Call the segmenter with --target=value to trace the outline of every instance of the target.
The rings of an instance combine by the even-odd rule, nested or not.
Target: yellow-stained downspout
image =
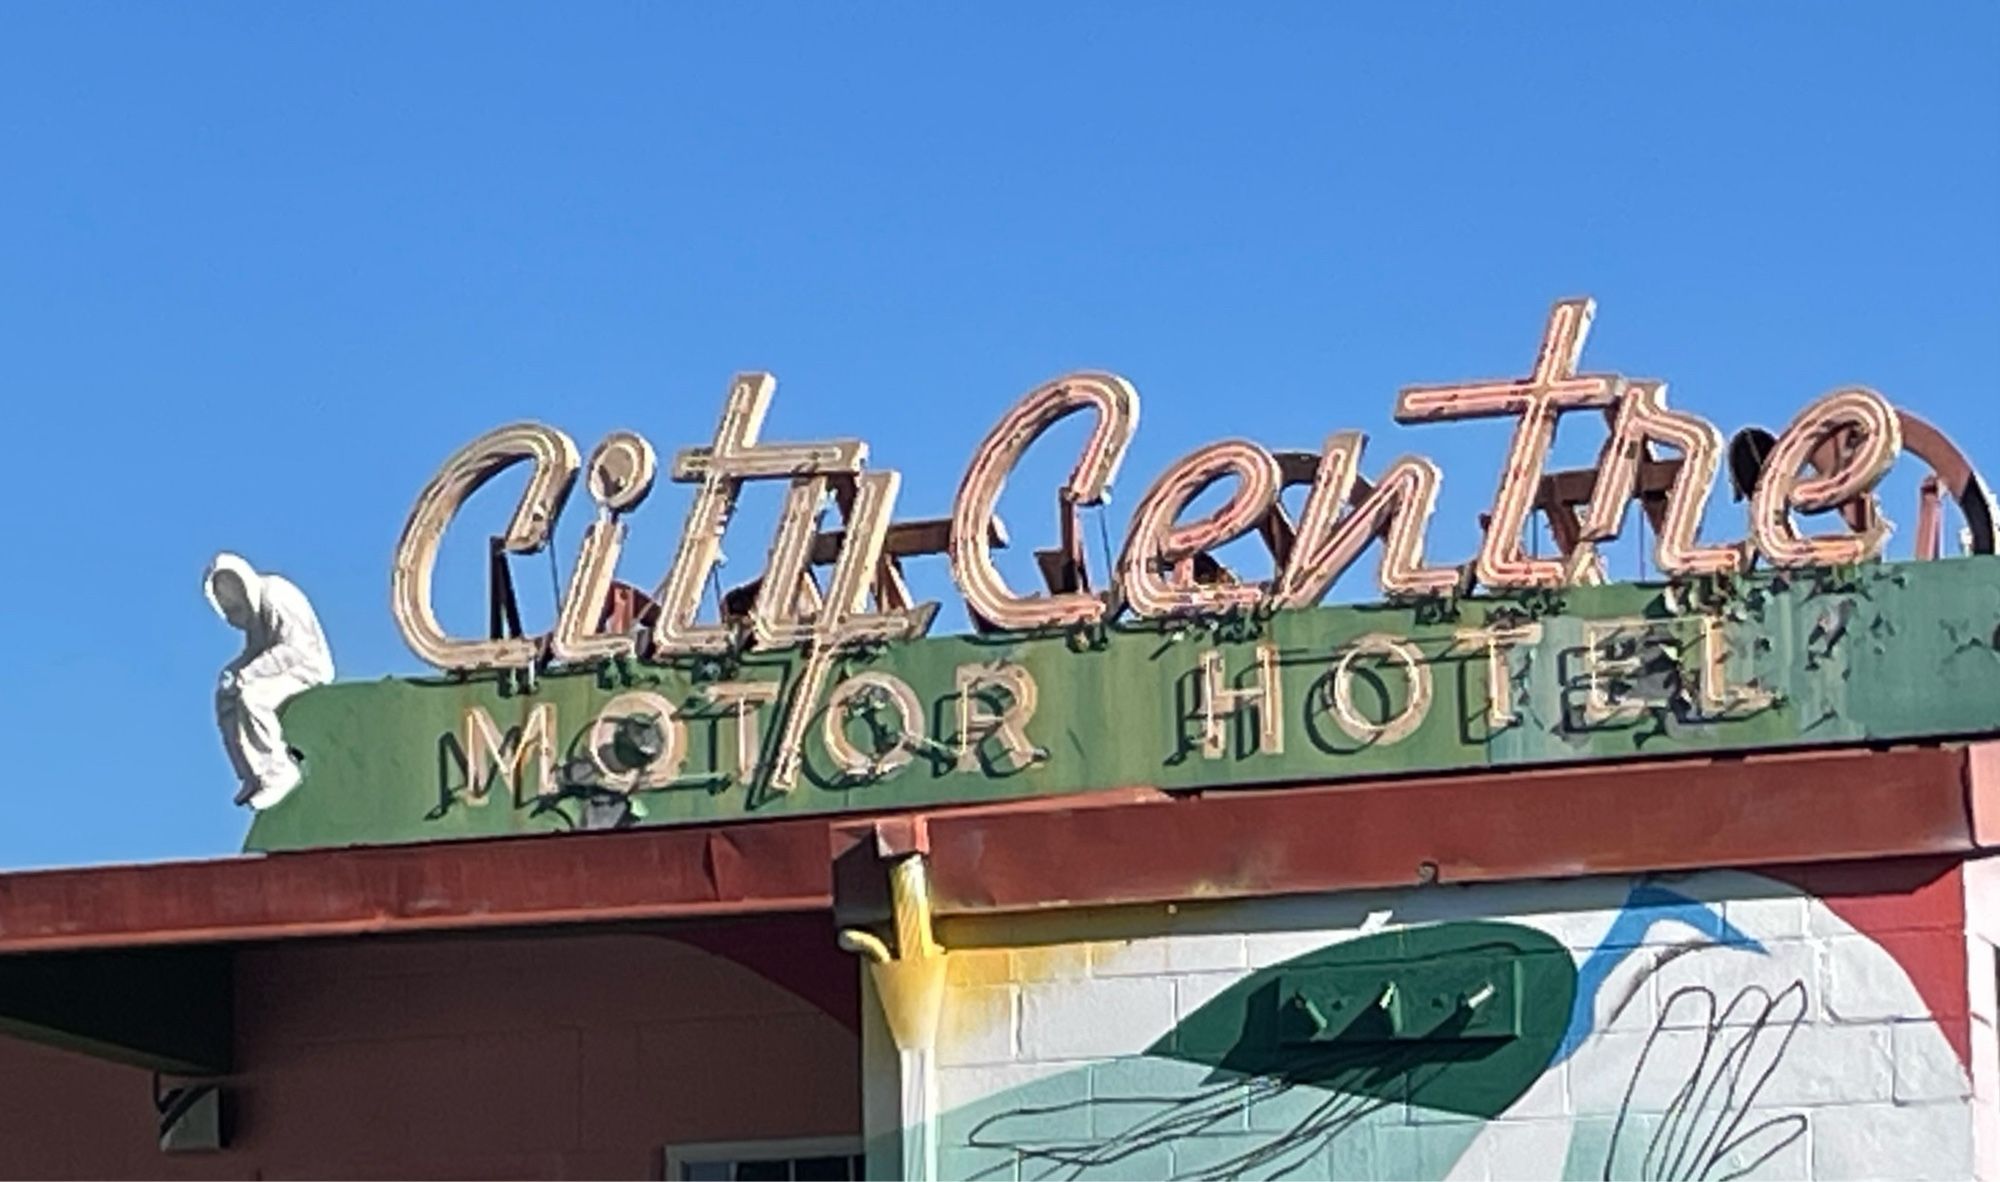
[[[840,932],[839,946],[864,958],[887,1025],[898,1052],[900,1083],[901,1176],[914,1182],[927,1182],[938,1177],[936,1046],[946,982],[946,954],[934,937],[927,866],[923,854],[909,854],[893,861],[888,872],[895,941],[894,951],[877,935],[855,927]]]

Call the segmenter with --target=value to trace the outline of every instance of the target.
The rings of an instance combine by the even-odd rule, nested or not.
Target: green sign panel
[[[1975,557],[1688,584],[1579,587],[1548,595],[1324,608],[1186,624],[1135,623],[1093,632],[932,638],[839,657],[820,700],[793,705],[790,690],[806,655],[790,652],[553,672],[526,688],[505,675],[338,684],[300,694],[283,710],[287,739],[303,755],[304,784],[254,821],[246,847],[267,850],[941,806],[1149,786],[1170,790],[1317,783],[1362,777],[1984,733],[2000,727],[2000,558]],[[811,711],[797,784],[780,792],[768,777],[787,709]]]

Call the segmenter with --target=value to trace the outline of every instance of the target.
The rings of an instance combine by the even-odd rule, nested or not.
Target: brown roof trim
[[[1443,881],[1471,881],[1966,852],[2000,839],[2000,742],[1962,746],[1833,750],[1206,793],[1172,798],[1145,788],[1064,800],[881,817],[834,817],[388,847],[330,849],[195,862],[109,866],[0,875],[0,953],[825,910],[833,906],[833,859],[868,835],[880,850],[928,849],[937,910],[950,913],[1278,894]]]
[[[270,939],[287,937],[575,923],[826,909],[829,905],[829,838],[824,820],[786,820],[701,829],[660,829],[387,847],[326,849],[195,862],[108,866],[0,875],[0,952]]]
[[[1638,763],[1370,783],[1305,791],[1216,791],[1194,798],[1106,811],[928,818],[922,841],[932,856],[933,904],[944,913],[1031,909],[1080,902],[1113,904],[1461,882],[1836,860],[1971,851],[2000,833],[2000,744],[1884,750],[1855,749]]]

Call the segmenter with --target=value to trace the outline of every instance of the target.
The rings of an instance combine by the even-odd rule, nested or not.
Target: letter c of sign
[[[472,640],[449,638],[434,615],[431,588],[438,550],[445,530],[463,504],[480,488],[510,467],[527,460],[534,465],[527,486],[502,540],[509,553],[535,553],[548,542],[553,526],[573,486],[581,463],[575,443],[559,429],[526,421],[501,427],[478,437],[451,457],[419,495],[398,544],[392,576],[392,613],[406,642],[417,656],[431,665],[450,670],[519,667],[534,663],[544,642],[538,637]]]
[[[1007,587],[992,557],[988,536],[1006,477],[1033,441],[1060,419],[1087,409],[1097,411],[1097,422],[1060,494],[1065,513],[1074,514],[1078,506],[1103,502],[1138,423],[1139,401],[1135,388],[1113,374],[1084,372],[1069,375],[1034,390],[1000,420],[979,447],[959,489],[954,506],[949,554],[954,578],[971,609],[1004,631],[1095,623],[1107,613],[1106,601],[1083,591],[1043,596],[1018,594]]]

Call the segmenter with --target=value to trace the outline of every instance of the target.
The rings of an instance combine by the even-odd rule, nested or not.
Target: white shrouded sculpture
[[[278,715],[279,706],[296,694],[334,679],[333,660],[318,619],[304,593],[290,581],[273,574],[261,574],[240,557],[227,553],[217,555],[204,577],[208,601],[227,623],[245,633],[244,650],[221,670],[216,696],[217,719],[224,745],[241,785],[234,801],[259,811],[274,806],[298,786],[302,774],[284,739]]]

